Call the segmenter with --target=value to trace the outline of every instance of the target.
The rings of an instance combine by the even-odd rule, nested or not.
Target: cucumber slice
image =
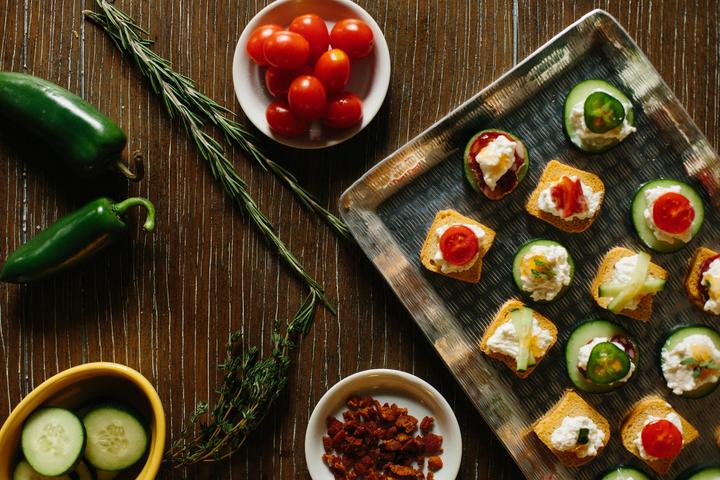
[[[678,480],[716,480],[720,479],[720,464],[708,464],[694,467],[689,470],[680,476]]]
[[[666,381],[665,375],[662,367],[664,363],[663,356],[663,351],[674,349],[678,344],[691,335],[698,334],[708,336],[712,341],[716,348],[720,349],[720,333],[712,328],[699,324],[693,325],[681,325],[674,328],[669,332],[663,345],[660,351],[659,359],[660,369]],[[706,396],[716,390],[720,384],[720,382],[716,382],[707,384],[693,391],[682,393],[683,397],[696,399]]]
[[[571,90],[565,100],[564,107],[564,117],[563,122],[566,135],[575,146],[584,151],[591,153],[598,153],[606,151],[619,143],[615,141],[602,148],[590,146],[582,143],[571,120],[572,109],[579,103],[584,105],[587,98],[594,92],[603,92],[613,97],[621,103],[625,110],[625,120],[630,125],[634,125],[634,110],[632,104],[626,95],[615,87],[604,80],[591,79],[576,84]]]
[[[638,258],[629,282],[621,292],[608,304],[607,309],[615,314],[619,314],[632,299],[636,297],[639,293],[648,276],[651,256],[644,252],[639,252],[637,255]]]
[[[533,311],[528,308],[519,308],[510,313],[511,320],[513,323],[519,343],[519,349],[516,364],[517,371],[522,372],[526,371],[528,367],[534,366],[536,362],[531,350],[533,326]]]
[[[35,471],[45,476],[59,476],[71,471],[82,455],[86,440],[85,433],[82,423],[74,413],[66,409],[54,408],[40,408],[28,417],[24,425],[21,436],[22,451],[26,459]]]
[[[680,181],[671,179],[658,179],[646,183],[640,186],[634,195],[631,207],[631,219],[640,240],[649,248],[661,253],[667,253],[676,251],[684,247],[686,244],[679,240],[673,243],[668,243],[657,239],[648,225],[644,215],[647,205],[646,195],[647,190],[658,187],[669,187],[676,186],[680,187],[680,193],[688,199],[692,205],[695,211],[695,217],[690,227],[692,237],[696,236],[702,225],[704,218],[704,205],[702,200],[697,191],[689,185]]]
[[[27,461],[23,460],[18,464],[14,470],[13,475],[13,480],[72,480],[70,476],[66,475],[56,476],[48,476],[42,475],[36,472],[30,465]]]
[[[468,142],[464,151],[463,161],[465,177],[472,188],[479,193],[482,193],[492,200],[497,200],[507,195],[513,191],[526,176],[529,166],[529,158],[527,149],[521,139],[511,133],[497,129],[487,129],[481,131],[474,135]],[[484,184],[480,184],[471,166],[471,162],[475,160],[470,155],[470,151],[472,146],[479,137],[486,133],[497,133],[501,134],[517,144],[521,152],[520,156],[524,159],[524,162],[516,172],[517,182],[511,189],[504,191],[489,190]]]
[[[633,467],[622,465],[618,465],[604,472],[598,480],[652,480],[649,476],[643,472]]]
[[[94,470],[88,467],[85,463],[81,461],[76,467],[74,471],[69,476],[74,480],[97,480]]]
[[[638,294],[641,295],[656,293],[663,290],[667,280],[651,277],[646,279],[645,283],[642,286]],[[614,283],[600,284],[599,291],[599,297],[608,297],[610,298],[618,296],[626,286],[625,284]]]
[[[576,387],[583,391],[594,393],[606,393],[621,387],[625,382],[617,382],[613,384],[597,384],[590,381],[577,367],[580,348],[587,344],[595,338],[606,338],[611,339],[618,336],[627,338],[634,347],[637,343],[622,326],[609,321],[597,319],[592,319],[579,324],[570,335],[566,345],[565,354],[566,366],[569,378]],[[638,366],[639,355],[636,347],[634,348],[635,354],[634,364]]]
[[[545,239],[535,239],[524,244],[519,248],[514,257],[512,273],[516,285],[521,292],[532,299],[532,292],[523,289],[522,280],[522,267],[523,259],[530,251],[533,246],[558,246],[567,249],[561,244],[557,242]],[[534,300],[541,303],[553,301],[561,297],[568,289],[572,284],[575,269],[574,260],[568,251],[567,258],[569,268],[570,282],[562,288],[552,300]]]
[[[99,470],[118,471],[128,468],[140,460],[146,452],[148,444],[148,435],[137,414],[126,406],[113,404],[98,405],[89,411],[83,419],[88,438],[87,446],[85,450],[85,457],[90,464]]]

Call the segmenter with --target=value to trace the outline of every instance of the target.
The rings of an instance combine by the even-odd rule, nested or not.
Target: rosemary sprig
[[[85,10],[85,15],[103,28],[110,36],[121,51],[131,54],[145,76],[149,79],[154,90],[158,92],[162,87],[162,82],[169,82],[174,86],[182,102],[204,122],[208,122],[219,128],[228,143],[236,145],[250,158],[265,170],[269,170],[290,188],[303,205],[324,219],[337,234],[347,239],[353,238],[344,222],[321,205],[310,192],[300,185],[296,177],[286,169],[263,154],[257,147],[257,138],[241,124],[226,116],[232,112],[196,89],[193,81],[187,77],[174,71],[168,61],[153,52],[150,47],[154,42],[146,37],[147,32],[135,23],[131,17],[104,0],[95,0],[99,7],[103,10],[102,14]]]

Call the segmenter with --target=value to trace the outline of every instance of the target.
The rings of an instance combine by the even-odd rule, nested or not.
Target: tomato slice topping
[[[441,236],[439,242],[439,247],[444,259],[448,262],[455,265],[464,265],[473,259],[479,250],[478,239],[474,232],[468,227],[461,225],[456,225],[448,228]]]
[[[676,457],[682,449],[683,441],[683,436],[679,429],[671,422],[665,419],[658,419],[647,424],[643,429],[641,433],[641,439],[643,447],[648,454],[657,458],[665,459]]]
[[[579,179],[573,180],[567,176],[563,176],[556,184],[551,187],[551,197],[557,208],[561,210],[563,219],[576,213],[580,213],[586,210],[587,206],[585,198],[582,189],[581,181]]]
[[[666,232],[674,234],[679,234],[684,232],[690,228],[695,217],[695,211],[690,201],[684,196],[678,193],[673,192],[669,192],[658,197],[653,206],[653,221],[657,227]]]

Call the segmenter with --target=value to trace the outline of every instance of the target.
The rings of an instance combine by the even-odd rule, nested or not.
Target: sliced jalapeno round
[[[604,342],[596,345],[591,351],[587,365],[587,376],[593,383],[607,385],[622,379],[629,373],[631,366],[631,362],[629,357],[624,351],[614,344],[610,342]]]
[[[625,109],[623,105],[619,100],[607,93],[601,91],[597,91],[590,94],[586,99],[584,103],[584,116],[587,127],[590,131],[597,133],[604,133],[622,124],[625,117]]]

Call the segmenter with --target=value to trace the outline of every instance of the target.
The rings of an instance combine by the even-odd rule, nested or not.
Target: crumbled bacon
[[[434,417],[424,417],[418,428],[418,419],[410,415],[407,409],[394,405],[382,404],[371,397],[362,398],[355,396],[347,400],[346,405],[349,409],[342,413],[344,423],[333,417],[326,418],[327,434],[322,438],[326,453],[321,457],[336,479],[379,480],[432,480],[435,472],[442,467],[442,461],[438,455],[442,452],[442,436],[430,432],[434,425]],[[427,456],[428,474],[423,473]]]

